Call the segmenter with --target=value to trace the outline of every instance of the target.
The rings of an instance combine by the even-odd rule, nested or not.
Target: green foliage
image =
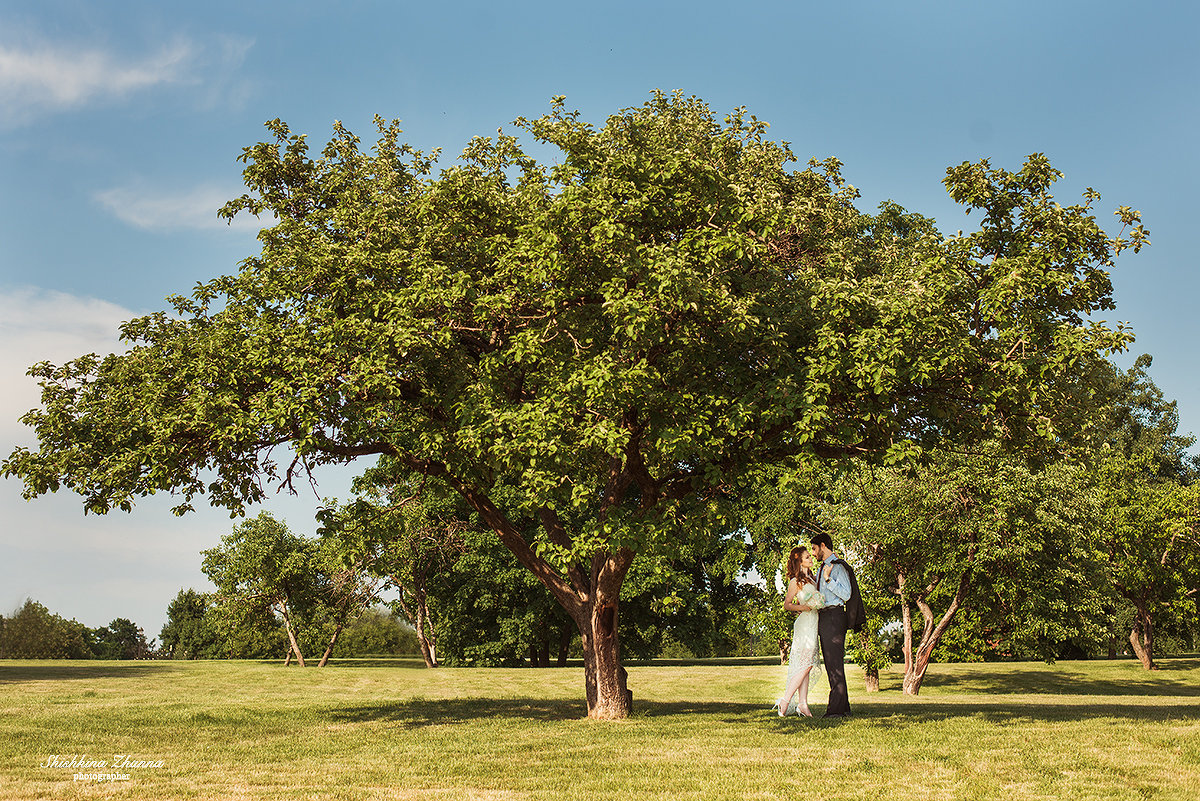
[[[438,614],[435,619],[439,659],[447,665],[518,666],[526,663],[532,649],[539,654],[544,648],[557,656],[565,629],[569,640],[578,637],[574,625],[534,576],[520,565],[491,532],[475,525],[462,528],[462,550],[446,568],[430,575],[429,591]]]
[[[222,610],[221,615],[233,624],[248,617],[260,616],[264,607],[271,609],[283,620],[285,630],[295,637],[302,654],[320,649],[324,643],[323,633],[313,624],[318,614],[317,543],[292,533],[285,524],[263,511],[258,517],[236,526],[231,533],[223,537],[221,546],[203,551],[203,571],[218,589],[216,603]]]
[[[1093,643],[1102,639],[1104,593],[1095,538],[1099,502],[1085,469],[1060,462],[1035,469],[1022,459],[1002,454],[995,445],[973,454],[937,452],[920,468],[861,471],[844,482],[845,500],[828,510],[836,530],[849,540],[847,549],[860,556],[859,584],[869,607],[884,619],[905,620],[905,603],[912,614],[913,649],[926,657],[978,660],[1004,652],[1055,659],[1063,643],[1080,638]]]
[[[27,599],[24,605],[5,618],[0,618],[0,658],[17,659],[84,659],[94,657],[93,635],[90,629],[74,620],[66,620],[32,599]]]
[[[1093,461],[1102,504],[1102,521],[1098,528],[1099,545],[1109,561],[1109,582],[1121,599],[1134,607],[1125,637],[1147,668],[1153,667],[1156,633],[1184,635],[1200,626],[1200,514],[1200,485],[1194,481],[1200,473],[1200,459],[1187,453],[1196,438],[1178,433],[1178,417],[1175,401],[1168,402],[1148,374],[1151,358],[1143,354],[1128,371],[1110,370],[1103,396],[1106,404],[1095,425],[1108,441]],[[1126,603],[1112,602],[1120,615]]]
[[[418,654],[419,649],[414,630],[388,611],[382,609],[372,608],[364,611],[346,626],[337,643],[334,654],[340,657],[390,656],[406,656]]]
[[[968,163],[947,172],[950,196],[985,215],[979,233],[942,238],[929,221],[887,204],[877,217],[859,213],[834,159],[789,173],[790,149],[763,137],[767,126],[740,109],[721,122],[696,98],[656,93],[644,106],[623,111],[595,130],[556,100],[549,115],[515,125],[562,156],[553,167],[538,164],[508,135],[472,140],[459,163],[434,176],[434,159],[399,142],[399,127],[379,121],[379,140],[370,154],[340,124],[318,157],[279,120],[267,124],[274,138],[244,150],[246,193],[222,212],[276,216],[238,275],[216,279],[173,301],[174,313],[142,317],[123,326],[129,353],[33,368],[44,385],[43,406],[25,417],[43,443],[38,454],[18,448],[4,463],[33,496],[64,485],[82,494],[89,511],[128,508],[135,496],[168,489],[184,494],[183,512],[197,492],[235,511],[264,496],[260,476],[277,474],[268,450],[291,442],[305,467],[384,451],[478,487],[484,474],[508,476],[530,508],[589,508],[603,493],[613,456],[638,475],[642,504],[582,526],[569,553],[590,554],[597,543],[642,543],[660,536],[643,513],[745,466],[785,453],[899,458],[916,445],[1001,431],[1011,438],[1068,434],[1080,372],[1096,354],[1123,347],[1129,336],[1086,317],[1112,305],[1107,271],[1119,250],[1146,239],[1133,211],[1121,212],[1134,229],[1129,241],[1108,238],[1090,215],[1090,205],[1062,207],[1048,193],[1058,174],[1037,154],[1016,174]]]
[[[937,445],[985,440],[1058,449],[1076,437],[1102,355],[1125,348],[1131,334],[1093,319],[1112,305],[1109,271],[1117,254],[1148,241],[1135,210],[1119,208],[1128,233],[1109,238],[1091,215],[1092,190],[1082,205],[1062,206],[1049,193],[1058,173],[1037,153],[1015,174],[980,162],[949,169],[945,182],[951,197],[983,216],[977,233],[943,237],[930,220],[887,203],[874,215],[861,212],[835,158],[794,169],[790,146],[766,138],[767,125],[740,107],[721,120],[698,98],[654,92],[644,105],[619,111],[596,128],[555,98],[547,115],[513,122],[528,144],[507,133],[472,140],[454,165],[435,172],[435,158],[401,143],[399,124],[377,119],[378,139],[369,151],[339,123],[319,155],[278,119],[267,124],[272,138],[243,150],[245,194],[223,207],[226,219],[245,211],[274,221],[236,275],[218,277],[170,300],[172,308],[122,325],[127,353],[31,367],[42,386],[42,405],[22,418],[38,435],[38,450],[16,448],[2,464],[31,498],[64,487],[81,494],[86,511],[129,510],[137,497],[170,490],[185,513],[199,494],[236,514],[265,497],[266,485],[324,465],[381,453],[454,488],[581,626],[597,605],[613,604],[635,553],[671,554],[703,513],[709,526],[727,516],[731,487],[748,470],[790,459],[902,463]],[[538,529],[523,528],[489,495],[498,482],[512,491],[519,518],[537,520]],[[624,687],[589,676],[589,688],[604,687],[607,714],[624,715]],[[297,457],[282,471],[271,456],[285,444]],[[530,156],[524,147],[558,151],[547,165]],[[618,663],[606,655],[595,663],[619,679]]]
[[[160,648],[165,656],[174,659],[219,658],[227,655],[228,649],[222,649],[221,633],[212,613],[212,601],[209,596],[190,588],[181,590],[167,607],[167,620],[159,634]]]
[[[95,642],[93,649],[97,656],[102,659],[118,660],[125,659],[146,659],[155,655],[154,643],[146,641],[142,629],[128,619],[119,618],[114,620],[107,626],[94,631]]]
[[[885,620],[873,615],[869,615],[862,631],[849,633],[850,639],[847,651],[850,660],[868,675],[878,676],[879,672],[892,666],[891,649],[897,633],[894,629],[887,632],[884,627]]]

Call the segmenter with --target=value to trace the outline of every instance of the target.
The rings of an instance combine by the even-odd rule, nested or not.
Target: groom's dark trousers
[[[848,715],[850,711],[844,665],[845,642],[847,629],[846,613],[844,607],[838,606],[819,610],[818,631],[823,659],[830,686],[830,693],[825,715]]]

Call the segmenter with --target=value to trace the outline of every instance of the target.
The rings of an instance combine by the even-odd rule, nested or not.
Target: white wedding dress
[[[807,668],[811,668],[809,676],[809,691],[820,677],[819,661],[818,610],[811,610],[798,614],[793,627],[793,635],[788,663],[787,680],[789,687],[793,676]],[[792,600],[798,605],[807,605],[814,595],[818,594],[815,586],[805,583]],[[794,714],[798,704],[794,699],[786,712],[790,714]]]

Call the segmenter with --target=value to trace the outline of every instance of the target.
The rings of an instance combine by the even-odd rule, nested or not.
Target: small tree
[[[1098,472],[1102,493],[1104,517],[1099,532],[1100,545],[1107,551],[1112,585],[1135,608],[1128,639],[1133,652],[1147,671],[1156,669],[1154,644],[1156,623],[1163,618],[1182,617],[1195,610],[1200,584],[1200,485],[1185,486],[1155,475],[1155,454],[1144,450],[1130,459],[1111,453],[1101,461]]]
[[[270,514],[263,512],[259,516],[236,527],[232,533],[223,537],[221,546],[203,551],[203,572],[217,587],[221,603],[243,608],[258,601],[268,603],[282,620],[288,637],[289,647],[288,661],[293,653],[301,667],[306,666],[297,634],[300,617],[312,603],[314,574],[313,561],[314,543],[291,532],[284,523],[275,520]]]
[[[142,629],[128,619],[119,618],[113,620],[110,624],[95,631],[95,649],[98,656],[103,659],[129,660],[134,659],[147,659],[155,654],[155,641],[147,642]]]
[[[413,629],[386,609],[372,608],[364,611],[346,627],[339,642],[339,653],[348,656],[399,656],[415,655],[419,653],[419,647]]]
[[[888,652],[888,645],[883,636],[883,622],[878,616],[869,615],[863,631],[852,633],[850,652],[851,660],[864,671],[865,688],[869,692],[879,692],[880,671],[891,666],[892,662]]]
[[[1002,456],[994,446],[979,454],[938,453],[923,467],[863,471],[846,482],[847,499],[829,510],[836,529],[851,537],[853,550],[865,556],[859,582],[872,607],[885,613],[898,607],[905,664],[903,693],[918,695],[929,662],[953,620],[967,607],[1013,620],[1015,635],[1046,658],[1054,659],[1058,644],[1084,629],[1096,629],[1103,597],[1093,578],[1098,572],[1095,545],[1096,500],[1082,469],[1061,463],[1035,471],[1019,459]]]

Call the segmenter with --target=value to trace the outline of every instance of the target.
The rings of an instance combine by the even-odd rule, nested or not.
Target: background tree
[[[361,548],[356,540],[339,536],[340,530],[322,532],[311,558],[314,582],[312,605],[319,615],[325,630],[331,630],[318,667],[325,667],[345,627],[358,618],[378,601],[383,588],[384,578],[371,572],[373,555]]]
[[[1146,669],[1154,669],[1155,631],[1166,623],[1186,632],[1189,620],[1197,620],[1197,588],[1200,584],[1200,516],[1196,480],[1200,473],[1200,458],[1187,451],[1195,444],[1195,436],[1178,432],[1177,402],[1167,400],[1148,374],[1153,358],[1143,353],[1127,371],[1111,367],[1102,386],[1103,405],[1095,425],[1109,445],[1095,459],[1098,483],[1101,488],[1105,521],[1098,532],[1110,564],[1109,577],[1118,596],[1133,607],[1125,638]]]
[[[269,602],[263,598],[249,599],[237,596],[224,596],[218,593],[208,597],[209,606],[206,612],[206,621],[209,627],[218,634],[218,651],[212,655],[216,658],[241,659],[276,659],[281,654],[291,654],[290,643],[284,626]]]
[[[347,626],[338,643],[339,655],[349,657],[386,656],[407,656],[420,654],[420,650],[413,629],[387,609],[371,608],[364,611]]]
[[[1108,272],[1115,254],[1146,239],[1135,211],[1120,209],[1129,237],[1110,239],[1091,217],[1092,191],[1083,205],[1061,206],[1048,192],[1058,173],[1039,155],[1014,174],[980,162],[951,169],[945,182],[952,198],[983,213],[979,232],[943,238],[920,218],[888,207],[876,218],[858,211],[835,158],[790,171],[791,149],[765,138],[766,126],[740,108],[720,122],[699,99],[655,93],[645,105],[619,112],[595,129],[555,100],[548,116],[514,123],[538,144],[560,150],[554,166],[540,165],[509,135],[471,141],[458,163],[434,177],[432,159],[399,142],[399,126],[379,121],[380,138],[369,154],[340,123],[319,157],[279,120],[268,124],[274,139],[244,150],[246,194],[224,207],[227,218],[243,211],[276,219],[237,276],[218,278],[173,301],[174,314],[155,313],[123,325],[129,353],[33,368],[43,385],[42,407],[23,418],[39,435],[39,452],[17,448],[3,464],[34,496],[66,485],[94,512],[131,508],[133,498],[160,490],[180,492],[184,512],[198,493],[237,512],[264,496],[264,477],[278,476],[272,449],[286,443],[297,453],[282,479],[322,464],[382,453],[451,486],[562,605],[581,634],[589,715],[623,718],[633,702],[619,657],[619,593],[636,553],[667,548],[746,469],[786,457],[899,459],[921,446],[997,433],[1013,443],[1073,435],[1091,363],[1130,339],[1088,316],[1112,305]],[[540,528],[532,540],[489,495],[499,478],[515,489]]]
[[[355,481],[353,487],[361,496],[341,507],[324,509],[318,516],[322,522],[321,537],[342,542],[341,549],[361,564],[365,574],[386,579],[387,585],[398,593],[394,606],[414,629],[423,659],[429,668],[438,666],[437,643],[438,635],[430,589],[431,578],[448,569],[465,547],[463,535],[469,524],[470,509],[461,498],[440,484],[431,485],[422,477],[385,458],[381,464]],[[459,588],[449,587],[446,597],[451,598]]]
[[[190,588],[181,590],[167,607],[167,620],[161,630],[158,638],[164,655],[173,659],[187,659],[218,658],[224,655],[220,650],[221,639],[210,611],[209,596]]]
[[[863,556],[859,587],[875,609],[896,610],[900,619],[905,667],[903,693],[918,695],[929,661],[956,617],[970,610],[980,618],[1013,621],[1012,634],[1023,646],[1053,660],[1060,643],[1083,632],[1097,638],[1103,595],[1096,589],[1099,557],[1095,550],[1096,498],[1086,481],[1086,471],[1062,462],[1035,471],[1019,458],[1004,456],[994,446],[975,454],[937,453],[922,467],[862,471],[844,483],[847,500],[830,510],[834,529],[848,536],[850,549]]]
[[[98,657],[104,659],[124,660],[152,658],[155,654],[155,642],[146,640],[142,629],[128,619],[117,618],[104,627],[94,630],[95,644],[93,648]]]
[[[1147,670],[1157,669],[1154,659],[1156,626],[1164,620],[1182,620],[1195,614],[1200,576],[1200,486],[1185,485],[1155,477],[1158,453],[1145,449],[1130,460],[1114,453],[1104,458],[1098,469],[1105,516],[1099,530],[1100,541],[1107,552],[1110,579],[1117,592],[1135,608],[1128,639],[1132,650]]]
[[[0,658],[13,659],[85,659],[94,657],[93,634],[89,628],[74,620],[67,620],[51,612],[43,605],[28,598],[24,605],[2,620],[0,628]]]
[[[314,591],[313,542],[292,533],[285,524],[263,511],[259,516],[236,527],[232,533],[223,537],[221,546],[203,551],[203,571],[218,589],[221,604],[245,609],[259,603],[266,603],[282,620],[290,648],[288,660],[293,653],[302,668],[306,665],[297,633],[304,614],[311,608]]]

